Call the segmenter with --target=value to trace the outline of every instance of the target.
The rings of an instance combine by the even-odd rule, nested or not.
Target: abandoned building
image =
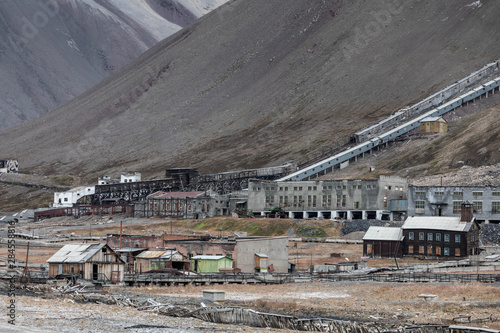
[[[161,251],[145,251],[141,253],[135,257],[135,271],[140,273],[145,272],[165,269],[172,268],[182,271],[190,271],[190,263],[184,255],[177,251],[171,250],[163,250]]]
[[[177,218],[191,218],[195,219],[208,217],[229,215],[233,212],[240,210],[246,210],[247,195],[240,193],[234,193],[223,195],[210,191],[174,192],[164,192],[160,191],[147,196],[145,202],[139,202],[135,204],[135,213],[136,217],[148,217],[157,216]]]
[[[233,259],[229,257],[221,255],[199,255],[191,257],[191,264],[194,272],[201,273],[220,273],[228,270],[233,268]]]
[[[321,218],[330,219],[341,218],[350,220],[359,219],[404,220],[407,207],[407,181],[403,178],[392,176],[381,176],[380,179],[358,180],[300,181],[275,182],[271,181],[256,181],[250,182],[248,192],[248,210],[259,216],[265,216],[270,213],[272,209],[279,208],[286,212],[289,218]]]
[[[95,193],[95,186],[84,186],[80,187],[76,187],[64,192],[54,192],[54,199],[53,206],[58,208],[63,207],[71,207],[79,203],[81,204],[85,203],[85,198],[87,198]]]
[[[462,257],[478,253],[480,227],[473,215],[472,204],[468,202],[464,202],[461,206],[461,213],[459,217],[449,216],[413,216],[408,218],[405,222],[402,227],[404,239],[403,242],[403,250],[405,255],[412,255],[432,257]]]
[[[49,278],[54,278],[59,275],[71,275],[76,276],[82,279],[91,281],[95,283],[111,283],[115,284],[119,282],[123,281],[125,263],[107,244],[68,244],[64,246],[50,258],[46,261],[49,265]]]
[[[433,134],[442,133],[446,133],[447,131],[447,124],[446,120],[443,119],[443,117],[427,117],[420,121],[420,134],[422,135]]]
[[[124,235],[108,235],[107,240],[107,244],[112,248],[119,252],[120,242],[123,248],[137,249],[141,248],[159,252],[162,248],[177,251],[186,256],[188,260],[198,255],[225,256],[234,260],[232,269],[240,270],[244,273],[250,273],[262,271],[261,263],[256,266],[256,256],[267,257],[267,265],[265,268],[278,273],[288,273],[288,237],[246,237],[238,238],[234,237],[216,238],[208,235],[204,236],[165,234],[156,236]]]
[[[0,173],[18,173],[19,171],[19,165],[17,160],[0,160]]]
[[[467,201],[472,202],[474,216],[479,223],[500,223],[500,186],[420,186],[408,185],[408,216],[460,216],[462,202]]]
[[[402,257],[403,251],[403,233],[401,228],[393,227],[386,227],[370,226],[363,239],[363,256],[370,257]]]

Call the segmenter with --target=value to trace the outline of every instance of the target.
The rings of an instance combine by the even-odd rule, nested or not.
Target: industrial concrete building
[[[464,201],[468,201],[472,203],[474,216],[479,223],[500,223],[500,186],[418,186],[408,185],[408,216],[460,216],[461,212],[461,205]]]
[[[264,216],[271,213],[272,209],[279,208],[286,212],[289,218],[322,218],[329,219],[342,218],[350,220],[359,219],[404,220],[407,207],[407,182],[404,178],[393,176],[381,176],[380,179],[356,180],[294,181],[279,182],[273,181],[254,181],[249,183],[248,198],[248,210],[252,211],[254,215]]]

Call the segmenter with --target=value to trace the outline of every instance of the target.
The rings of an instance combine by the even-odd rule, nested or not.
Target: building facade
[[[0,173],[18,173],[19,169],[18,161],[16,160],[0,160]]]
[[[405,222],[402,227],[404,239],[404,254],[408,255],[432,257],[463,257],[478,254],[480,227],[473,215],[472,210],[472,204],[465,202],[461,206],[461,211],[460,216],[456,217],[440,216],[413,216],[408,218]]]
[[[408,185],[408,216],[460,216],[462,202],[467,201],[472,203],[474,216],[479,223],[500,223],[500,186],[420,186]]]
[[[399,258],[402,257],[403,251],[403,242],[404,236],[401,228],[391,227],[386,227],[370,226],[370,227],[363,238],[363,255],[369,257],[387,257],[391,258],[395,257]]]
[[[319,218],[332,219],[336,218],[353,219],[362,219],[397,220],[404,219],[406,211],[407,187],[406,179],[394,176],[382,176],[378,179],[358,180],[303,181],[289,181],[285,182],[257,181],[250,182],[248,192],[248,210],[254,214],[264,216],[269,213],[275,208],[279,208],[285,211],[290,218]]]
[[[106,244],[67,244],[51,257],[47,261],[49,265],[49,278],[53,278],[61,274],[77,276],[82,279],[100,283],[117,283],[123,280],[125,266],[125,262]]]

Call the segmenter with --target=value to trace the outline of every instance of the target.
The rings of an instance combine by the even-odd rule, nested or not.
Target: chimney
[[[470,222],[472,221],[473,213],[473,204],[468,201],[466,201],[462,203],[461,207],[461,211],[460,222]]]

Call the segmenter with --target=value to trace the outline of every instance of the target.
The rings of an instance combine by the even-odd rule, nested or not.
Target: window
[[[460,248],[455,248],[455,256],[459,257],[461,254]]]
[[[475,213],[482,214],[483,202],[481,201],[473,201],[473,212]]]
[[[500,191],[493,191],[492,194],[492,196],[500,196]]]
[[[425,254],[425,253],[424,250],[425,252],[425,247],[423,246],[419,246],[419,254]]]
[[[363,187],[361,185],[357,185],[357,189],[361,190],[360,189]]]
[[[279,191],[283,191],[283,187],[279,187]]]
[[[448,234],[444,234],[444,242],[450,242],[450,235]]]
[[[68,198],[64,198],[64,202],[67,202],[68,200]]]
[[[314,195],[311,197],[313,198],[313,202],[312,203],[313,207],[316,207],[317,205],[317,197],[318,196]]]
[[[308,191],[311,191],[312,189],[312,187],[310,186],[308,186]]]
[[[433,247],[432,245],[428,245],[427,248],[427,255],[432,255],[433,253]]]
[[[409,240],[414,240],[414,232],[409,232],[408,236]]]
[[[460,243],[461,241],[461,236],[460,234],[456,234],[455,237],[455,243]]]
[[[288,191],[288,187],[284,187],[284,191]]]
[[[413,254],[414,249],[413,245],[409,245],[408,248],[408,252],[409,254]]]
[[[287,206],[288,204],[288,196],[284,196],[284,205]]]
[[[483,192],[481,191],[474,191],[473,190],[472,195],[476,197],[484,195],[483,194]]]
[[[462,198],[463,196],[463,192],[461,191],[457,191],[453,192],[453,197],[458,198]]]
[[[439,241],[440,243],[441,239],[441,233],[436,233],[436,241]]]
[[[317,191],[317,186],[313,186],[313,191]]]
[[[425,240],[425,233],[423,232],[419,232],[419,240],[421,241]]]
[[[383,201],[384,207],[387,207],[388,202],[388,198],[387,195],[384,195]]]
[[[425,196],[425,192],[423,191],[415,191],[415,195],[418,196]]]
[[[436,196],[443,196],[444,194],[444,192],[442,191],[435,191],[434,194]]]
[[[425,211],[425,201],[421,200],[416,200],[415,203],[415,213],[424,213]]]
[[[299,186],[299,191],[302,191],[303,190],[302,186]]]
[[[345,207],[346,205],[346,195],[342,195],[342,207]]]
[[[354,202],[354,209],[359,209],[359,202]]]
[[[308,197],[308,201],[307,204],[308,202],[308,206],[309,208],[312,204],[312,196],[309,195]]]
[[[500,213],[500,202],[498,201],[492,201],[492,212],[493,214],[497,214]]]
[[[297,187],[292,188],[295,190],[293,191],[297,191]]]
[[[449,250],[449,248],[448,247],[444,247],[444,251],[442,252],[444,252],[444,256],[449,256],[450,255]]]
[[[433,241],[433,233],[431,232],[430,231],[427,235],[427,240],[429,241]]]
[[[298,197],[297,196],[293,196],[293,206],[296,207],[297,207],[298,201]]]
[[[461,211],[461,207],[462,201],[453,201],[453,213],[460,213]]]

